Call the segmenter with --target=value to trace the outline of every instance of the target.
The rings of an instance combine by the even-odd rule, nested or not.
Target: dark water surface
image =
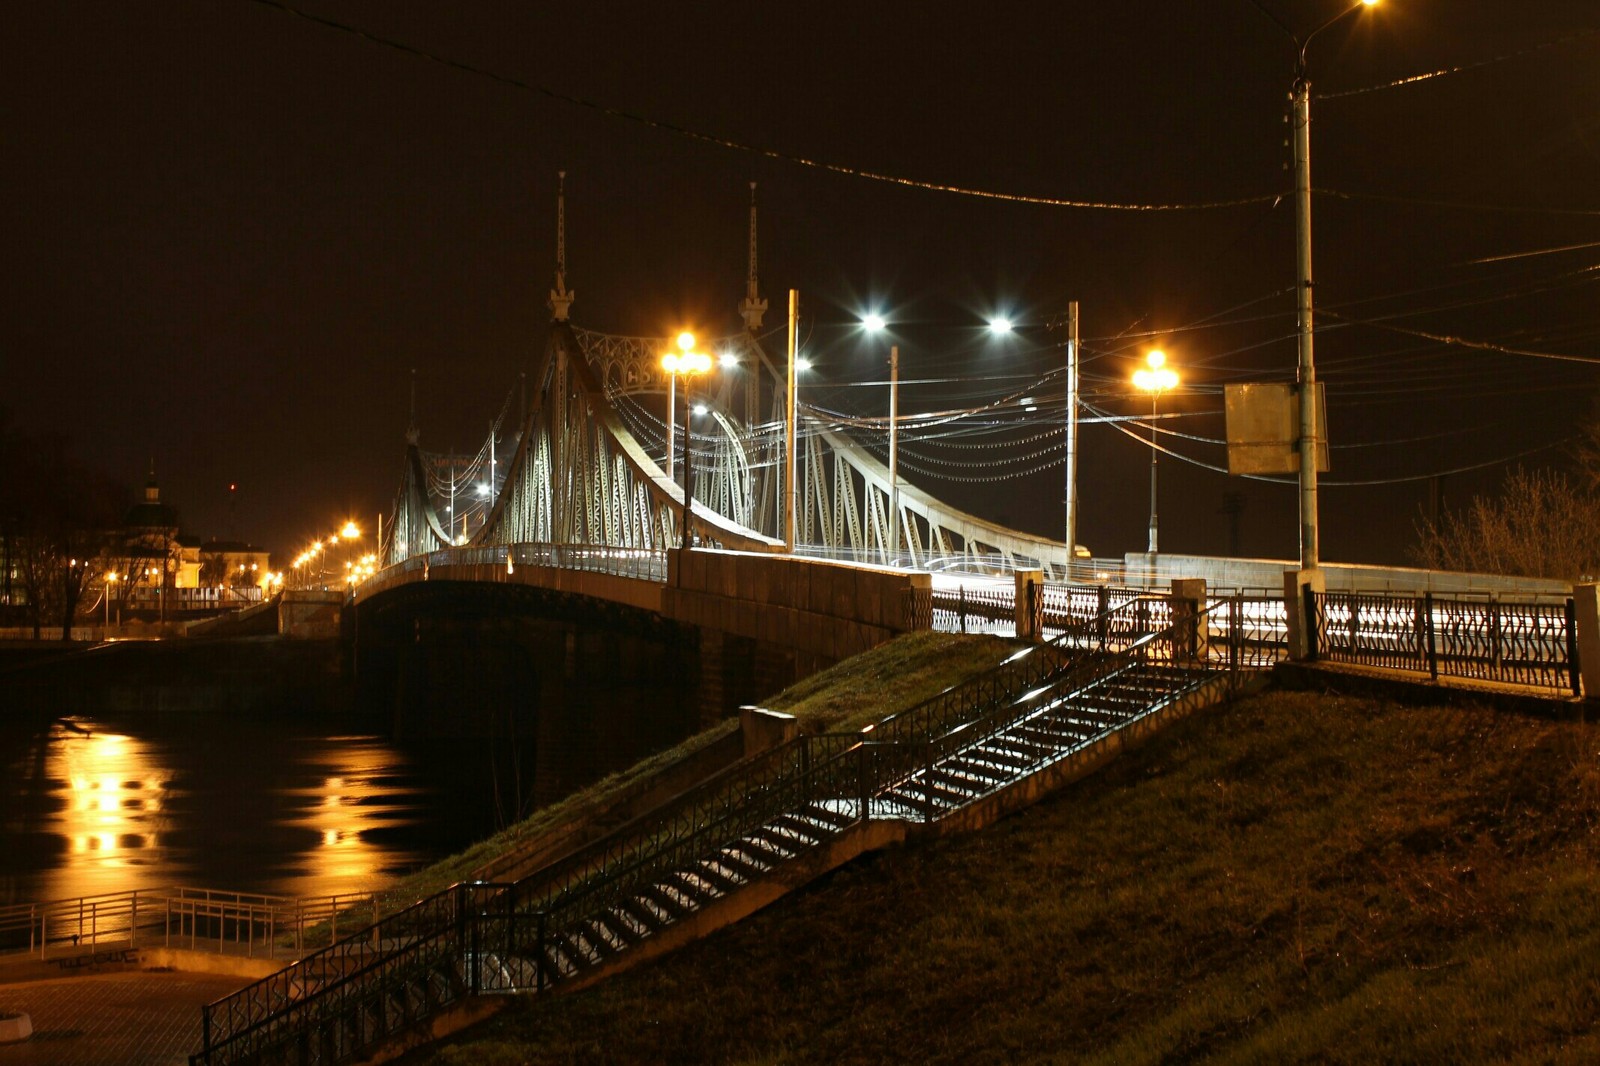
[[[485,741],[407,749],[346,720],[220,716],[157,722],[78,716],[0,732],[0,904],[68,898],[123,890],[188,886],[302,897],[367,890],[482,838],[515,812],[517,785],[529,792],[532,761],[500,751],[495,768]]]

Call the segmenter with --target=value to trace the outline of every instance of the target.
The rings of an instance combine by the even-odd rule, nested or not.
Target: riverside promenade
[[[32,1037],[19,1043],[0,1044],[0,1066],[187,1066],[188,1058],[201,1044],[201,1007],[250,983],[250,977],[108,967],[109,972],[38,978],[28,968],[0,966],[0,1014],[19,1010],[31,1017]]]

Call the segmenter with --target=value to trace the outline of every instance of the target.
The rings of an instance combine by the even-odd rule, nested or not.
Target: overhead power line
[[[1217,209],[1276,203],[1283,194],[1267,193],[1212,201],[1181,203],[1147,203],[1104,201],[1014,193],[919,179],[818,159],[751,144],[614,107],[461,61],[275,0],[247,0],[252,3],[288,14],[325,28],[359,37],[365,41],[505,86],[696,141],[822,171],[883,183],[980,199],[1044,206],[1128,212],[1157,212]]]
[[[1533,54],[1600,35],[1600,29],[1585,29],[1554,40],[1544,42],[1522,49],[1475,62],[1408,76],[1387,82],[1361,88],[1316,94],[1318,100],[1334,99],[1418,84],[1446,76],[1470,71]]]
[[[1587,364],[1600,364],[1600,357],[1547,352],[1513,347],[1405,327],[1379,320],[1368,320],[1341,315],[1336,312],[1323,310],[1322,314],[1355,325],[1362,325],[1408,335],[1449,345],[1518,356],[1557,361]]]

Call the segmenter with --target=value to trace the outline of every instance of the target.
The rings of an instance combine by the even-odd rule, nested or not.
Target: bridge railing
[[[1426,594],[1415,596],[1335,592],[1319,593],[1308,590],[1306,608],[1315,640],[1314,657],[1376,667],[1429,673],[1435,679],[1441,675],[1517,684],[1582,695],[1574,601],[1569,597],[1526,597],[1514,601],[1495,598]]]

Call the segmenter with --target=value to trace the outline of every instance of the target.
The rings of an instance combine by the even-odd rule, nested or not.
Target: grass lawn
[[[796,683],[765,704],[770,709],[796,715],[803,733],[853,731],[935,696],[951,686],[1002,663],[1019,645],[996,637],[920,632],[907,634]],[[718,724],[619,773],[612,774],[455,855],[446,858],[397,881],[380,894],[380,910],[386,914],[471,876],[495,857],[585,811],[593,809],[633,783],[739,729],[737,719]]]
[[[867,855],[745,921],[680,952],[570,996],[519,1000],[491,1021],[404,1059],[409,1063],[901,1063],[1444,1062],[1585,1063],[1600,1061],[1600,888],[1596,828],[1600,813],[1600,727],[1477,709],[1407,707],[1373,700],[1272,692],[1187,720],[1104,770],[984,832]]]

